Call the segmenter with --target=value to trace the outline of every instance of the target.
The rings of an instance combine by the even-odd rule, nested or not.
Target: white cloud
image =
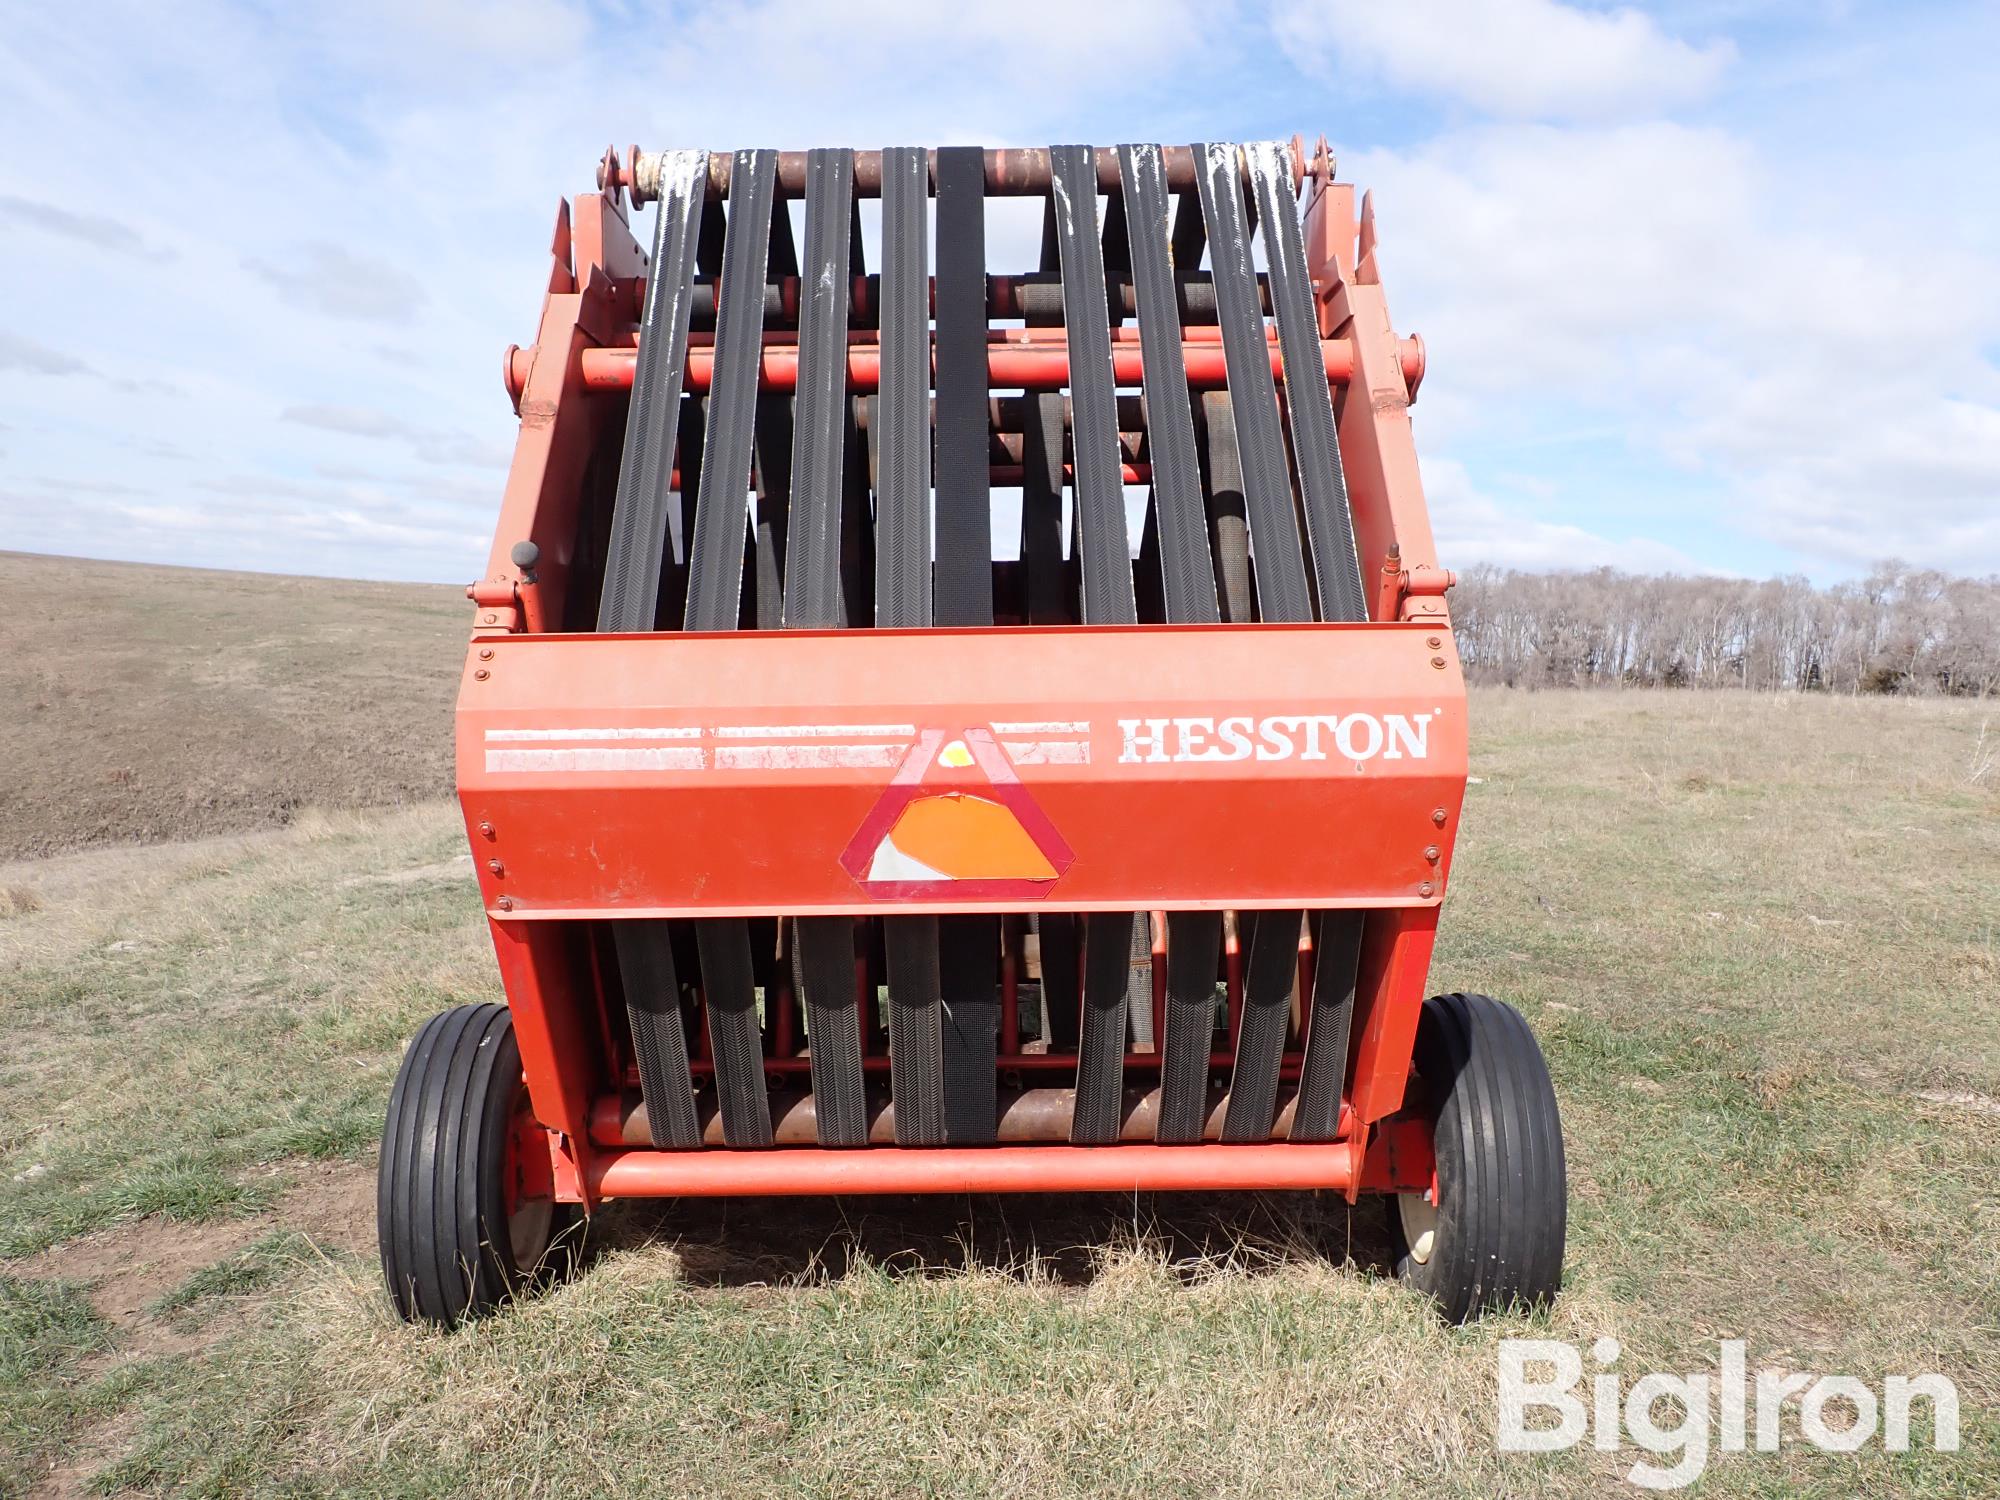
[[[272,286],[287,304],[336,318],[397,323],[409,319],[426,300],[425,289],[416,276],[380,258],[322,241],[312,241],[295,248],[281,260],[273,261],[251,256],[244,261],[244,268]]]
[[[1526,119],[1601,119],[1641,115],[1701,98],[1712,89],[1735,55],[1732,45],[1723,40],[1696,47],[1668,35],[1649,17],[1635,9],[1585,10],[1547,0],[1426,0],[1422,3],[1383,3],[1379,0],[1284,0],[1273,18],[1280,36],[1300,58],[1324,72],[1336,61],[1356,73],[1375,75],[1400,89],[1463,102],[1492,115]]]
[[[1676,547],[1645,537],[1612,538],[1572,524],[1541,520],[1524,515],[1522,506],[1506,507],[1478,488],[1463,463],[1447,457],[1433,456],[1422,459],[1421,470],[1440,558],[1456,568],[1479,562],[1527,570],[1612,567],[1631,572],[1711,573],[1715,571]]]
[[[1730,510],[1706,523],[1844,567],[1896,552],[1968,571],[2000,570],[2000,377],[1986,355],[2000,336],[2000,262],[1877,224],[1864,244],[1850,215],[1822,223],[1789,211],[1765,159],[1744,142],[1718,130],[1658,122],[1598,129],[1496,124],[1446,134],[1415,150],[1353,153],[1344,170],[1376,189],[1385,281],[1400,322],[1421,328],[1431,355],[1419,413],[1419,437],[1449,453],[1580,426],[1614,434],[1629,449],[1729,497]]]

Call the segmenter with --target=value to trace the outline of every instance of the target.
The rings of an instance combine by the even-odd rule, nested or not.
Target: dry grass
[[[470,612],[461,591],[447,588],[279,577],[0,553],[0,591],[8,601],[0,631],[0,766],[0,860],[102,844],[177,839],[283,824],[305,807],[395,804],[450,793],[449,715]]]
[[[1475,774],[1434,983],[1484,987],[1520,1002],[1546,1044],[1562,1101],[1574,1180],[1569,1285],[1553,1314],[1448,1331],[1379,1270],[1380,1223],[1311,1202],[1001,1200],[661,1207],[615,1215],[580,1281],[452,1337],[394,1325],[365,1247],[315,1207],[319,1186],[367,1159],[400,1043],[431,1010],[494,992],[491,957],[450,808],[312,816],[281,832],[0,867],[0,885],[32,887],[43,906],[1,924],[0,1253],[0,1464],[13,1482],[220,1493],[1258,1494],[1594,1494],[1617,1488],[1633,1453],[1508,1457],[1492,1450],[1495,1344],[1512,1333],[1623,1341],[1623,1371],[1712,1369],[1717,1338],[1746,1337],[1753,1362],[1861,1374],[1940,1369],[1959,1382],[1966,1422],[1961,1454],[1716,1456],[1701,1494],[1994,1493],[2000,1358],[2000,1115],[2000,1028],[1993,1023],[2000,905],[2000,788],[1972,775],[1980,716],[1958,705],[1657,694],[1482,694],[1475,700]],[[210,1267],[174,1272],[121,1322],[74,1246],[117,1251],[161,1223],[224,1227]]]

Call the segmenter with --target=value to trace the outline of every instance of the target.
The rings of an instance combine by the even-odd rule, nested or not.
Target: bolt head
[[[1426,881],[1420,884],[1418,888],[1418,894],[1422,897],[1430,897],[1434,892],[1434,886],[1432,882]]]
[[[1441,656],[1432,656],[1430,664],[1436,669],[1443,669],[1446,665],[1446,660]]]
[[[493,658],[494,652],[491,647],[483,647],[478,652],[479,659],[484,660],[489,660]]]
[[[1440,847],[1434,844],[1425,847],[1424,856],[1428,862],[1436,863],[1440,858]]]
[[[494,839],[496,832],[494,825],[489,821],[481,821],[478,826],[478,830],[486,839]]]
[[[514,901],[510,896],[503,895],[498,898],[496,904],[499,909],[505,911],[509,911],[513,909]]]
[[[1442,646],[1442,637],[1435,635],[1427,637],[1426,643],[1428,647],[1434,650]]]
[[[473,673],[475,680],[486,681],[490,676],[490,672],[484,668],[479,668]]]
[[[1437,826],[1442,827],[1448,819],[1447,809],[1440,807],[1434,809],[1431,816],[1433,823]]]
[[[491,873],[497,876],[504,873],[504,867],[501,860],[495,858],[488,861],[488,868]]]

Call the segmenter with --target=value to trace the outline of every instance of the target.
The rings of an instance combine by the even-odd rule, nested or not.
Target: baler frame
[[[1316,363],[1327,382],[1352,537],[1358,608],[1341,624],[1329,596],[1297,623],[1002,624],[904,629],[592,630],[589,597],[633,387],[647,380],[639,336],[652,264],[628,226],[628,209],[662,194],[663,156],[605,153],[596,191],[559,206],[537,338],[507,350],[502,375],[521,422],[488,568],[468,592],[477,607],[458,705],[458,784],[532,1114],[511,1139],[507,1194],[590,1210],[607,1199],[650,1196],[1303,1188],[1437,1197],[1432,1100],[1407,1086],[1466,781],[1465,699],[1408,414],[1425,367],[1422,342],[1394,334],[1379,282],[1372,201],[1338,180],[1324,139],[1310,156],[1296,137],[1287,158],[1302,217]],[[704,1098],[695,1136],[650,1116],[621,1014],[614,926],[773,918],[788,953],[806,919],[972,915],[1000,924],[992,1138],[906,1144],[880,1084],[893,1059],[868,1039],[876,991],[865,942],[854,962],[869,1115],[862,1139],[825,1146],[791,977],[766,966],[757,1088],[768,1092],[769,1144],[730,1146],[741,1122],[706,1096],[723,1079],[704,1004],[689,1038],[688,1077]],[[1136,912],[1151,960],[1152,1045],[1124,1047],[1091,1144],[1078,1143],[1085,1103],[1045,1083],[1087,1070],[1088,1039],[1066,1052],[1021,1031],[1029,915]],[[1049,328],[1046,273],[984,277],[987,316],[1027,324],[987,329],[987,387],[1037,393],[1073,385],[1072,360],[1109,362],[1112,383],[1076,387],[1076,407],[1148,375],[1144,294],[1140,329]],[[884,878],[881,853],[907,800],[935,778],[1008,806],[1047,865],[1029,878]],[[1242,912],[1226,943],[1229,1048],[1205,1059],[1194,1129],[1173,1084],[1167,992],[1175,914]],[[1216,1075],[1236,1054],[1257,912],[1308,914],[1288,972],[1292,1038],[1267,1078],[1270,1129],[1238,1128]],[[888,280],[857,274],[846,299],[856,321],[839,379],[850,393],[886,388],[892,367]],[[985,194],[1048,195],[1066,166],[1119,194],[1120,153],[985,152]],[[765,287],[772,322],[755,359],[760,392],[804,390],[797,269]],[[992,399],[986,485],[1014,483],[1037,458],[1033,397]],[[820,153],[740,154],[732,168],[749,191],[804,196]],[[1198,322],[1179,328],[1179,362],[1192,391],[1228,383],[1227,330]],[[704,392],[728,357],[722,332],[688,335],[683,388]],[[1204,148],[1168,148],[1155,158],[1162,180],[1191,200]],[[913,158],[853,153],[852,190],[868,197]],[[1127,433],[1115,474],[1142,485],[1168,457]],[[1326,943],[1350,992],[1319,1021],[1314,987]],[[693,202],[705,214],[730,195],[732,160],[713,156]],[[1268,357],[1276,383],[1301,347],[1282,320]],[[696,311],[711,319],[727,300],[714,277],[694,289]],[[1310,1128],[1297,1111],[1306,1074],[1320,1092]],[[1256,282],[1269,305],[1285,294],[1277,266]],[[1054,471],[1081,485],[1087,458],[1079,437],[1074,465]],[[1246,839],[1266,846],[1232,861],[1214,851]],[[948,334],[941,307],[932,358],[942,371]],[[920,166],[943,203],[940,157]],[[1107,292],[1127,312],[1134,282]],[[1313,455],[1294,431],[1300,471]]]

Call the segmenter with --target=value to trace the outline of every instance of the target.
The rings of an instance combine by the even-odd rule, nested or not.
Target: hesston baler
[[[1563,1144],[1545,1065],[1518,1014],[1482,996],[1423,997],[1467,774],[1466,705],[1410,431],[1423,347],[1393,334],[1378,281],[1371,207],[1299,144],[605,154],[597,191],[562,208],[537,343],[505,358],[520,431],[456,712],[459,790],[509,1006],[464,1006],[431,1020],[408,1050],[387,1115],[380,1183],[381,1256],[401,1313],[446,1322],[488,1309],[567,1261],[577,1220],[609,1199],[700,1195],[1299,1189],[1394,1194],[1402,1270],[1456,1318],[1556,1291],[1564,1236]],[[1041,200],[1041,264],[1023,275],[987,271],[988,200]],[[628,229],[628,207],[658,201],[650,255]]]

